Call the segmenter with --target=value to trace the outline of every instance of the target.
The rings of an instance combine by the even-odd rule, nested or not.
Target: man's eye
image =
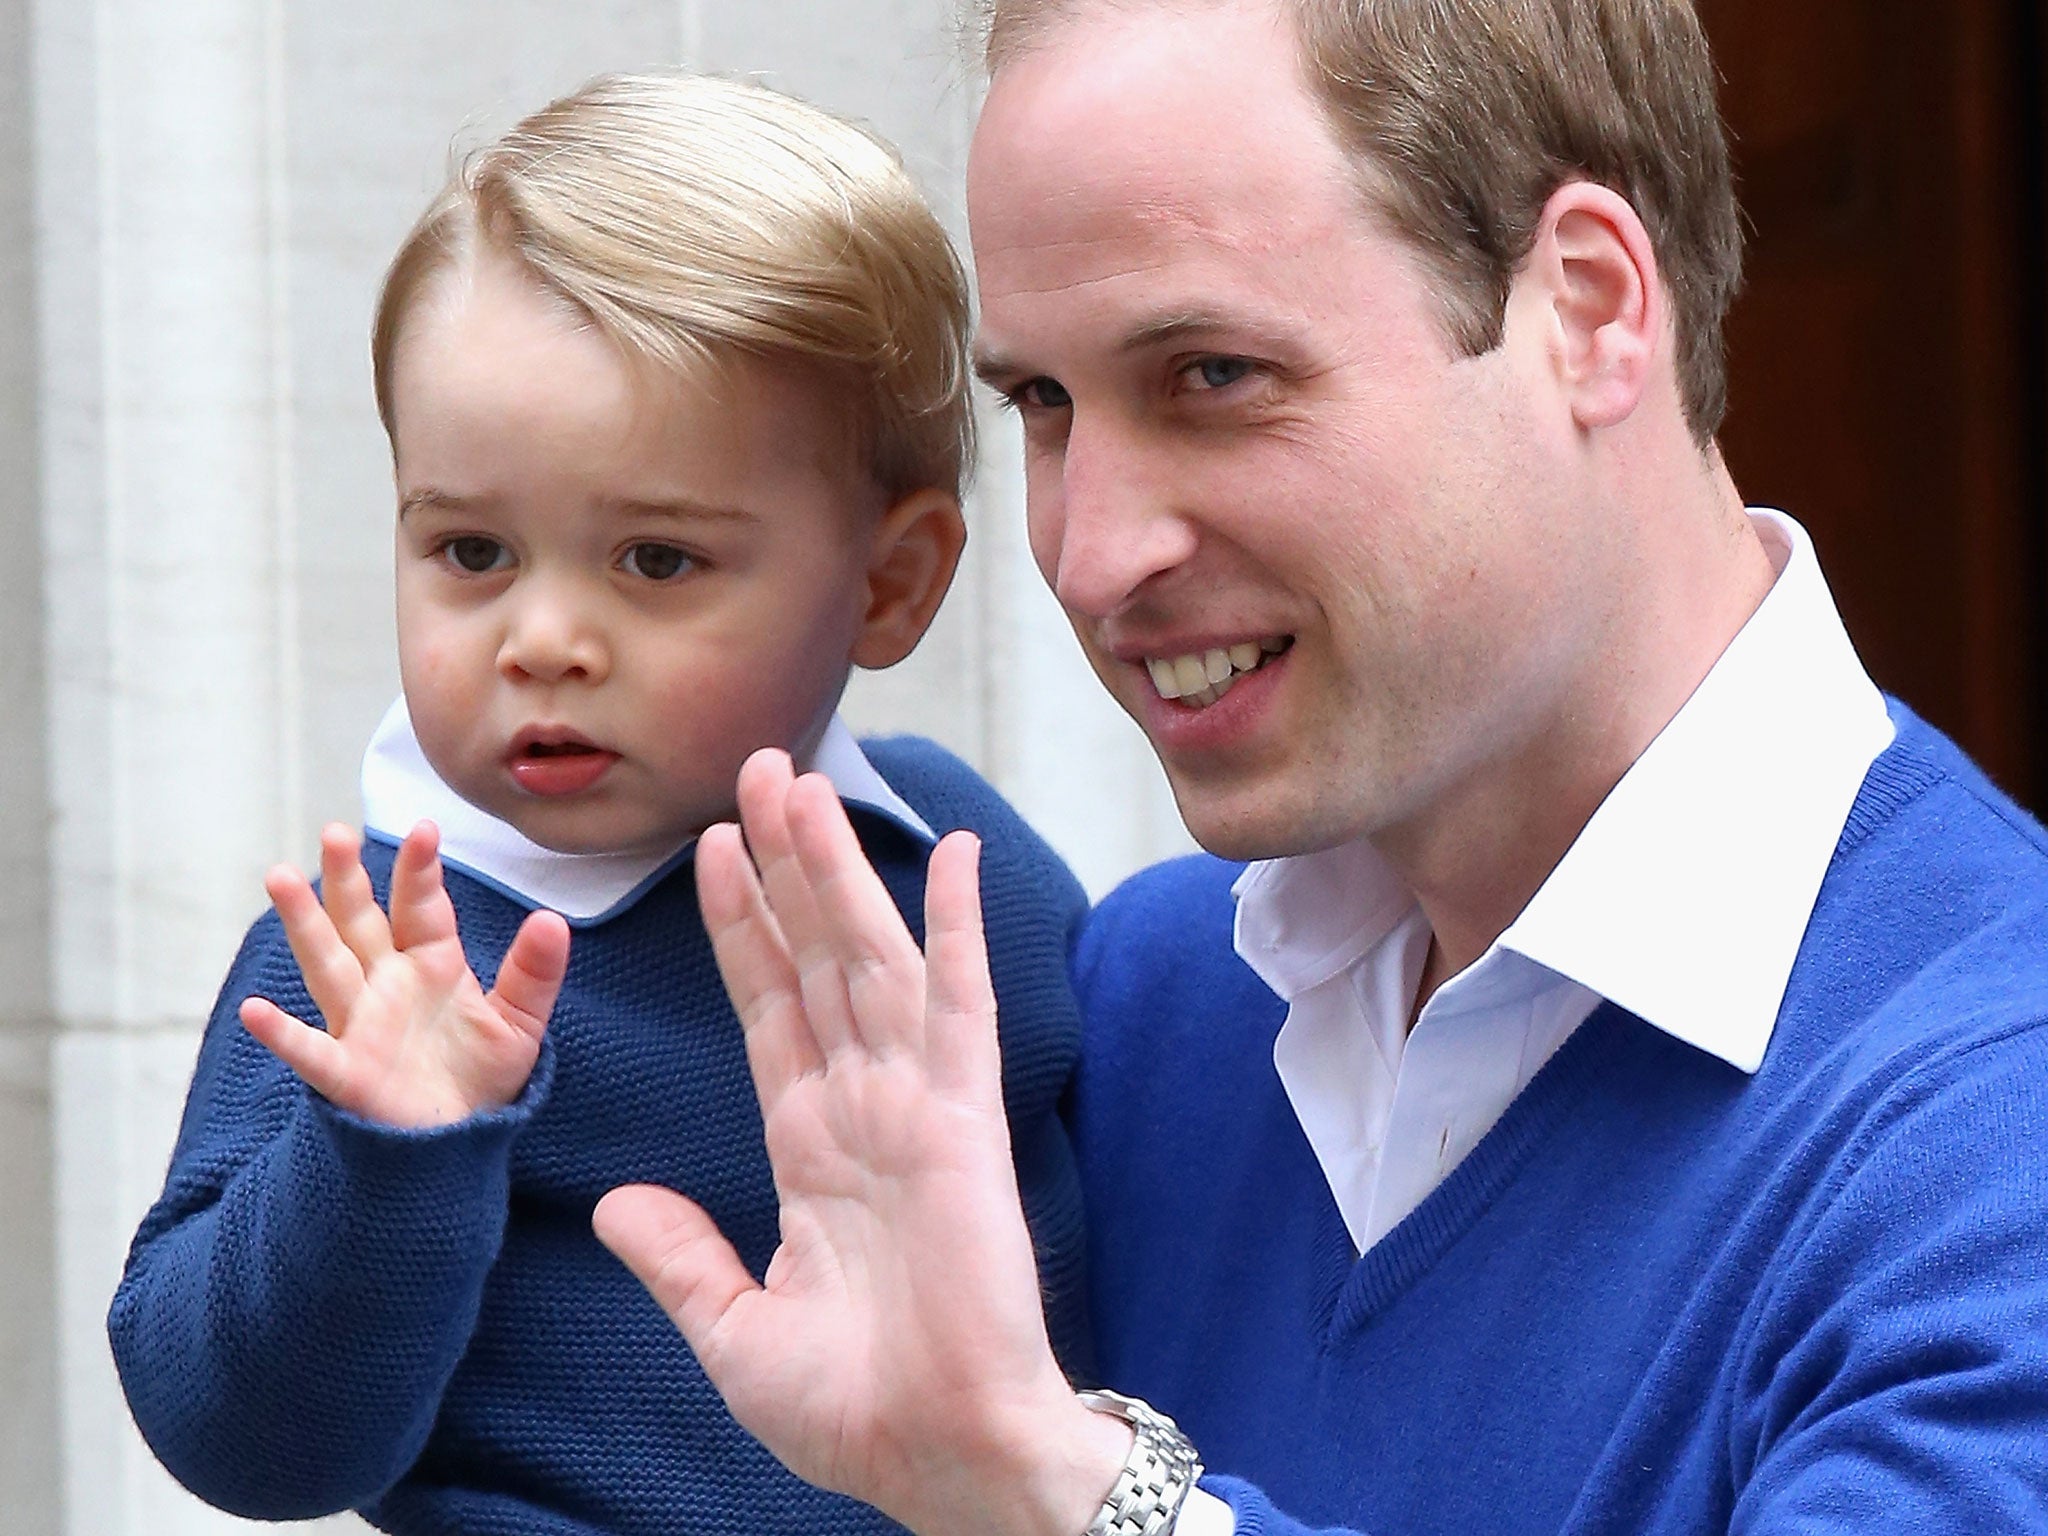
[[[471,574],[485,574],[504,568],[510,564],[510,551],[499,541],[485,537],[470,535],[452,538],[441,547],[444,557],[461,571]]]
[[[1207,357],[1191,365],[1190,370],[1203,389],[1222,389],[1241,381],[1253,371],[1253,363],[1244,357]]]
[[[629,546],[621,562],[622,567],[630,573],[652,581],[668,581],[685,572],[693,563],[689,554],[675,546],[651,542],[642,542]]]
[[[1029,408],[1052,410],[1063,410],[1072,404],[1071,395],[1057,380],[1041,376],[1027,381],[1014,390],[1011,397],[1017,404]]]

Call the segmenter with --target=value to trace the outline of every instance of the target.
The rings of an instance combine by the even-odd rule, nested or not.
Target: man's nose
[[[1085,422],[1077,411],[1060,458],[1031,477],[1027,487],[1034,553],[1043,575],[1069,614],[1104,619],[1121,609],[1150,582],[1186,563],[1194,552],[1199,532],[1168,461],[1149,451],[1136,431],[1107,421]]]
[[[499,670],[504,676],[546,682],[569,680],[599,681],[609,673],[609,646],[590,606],[568,581],[528,577],[520,583],[524,589],[508,595],[509,608],[498,654]]]

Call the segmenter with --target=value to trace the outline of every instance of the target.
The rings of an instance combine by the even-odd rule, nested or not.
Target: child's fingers
[[[327,910],[299,870],[280,864],[266,875],[265,888],[281,918],[289,946],[314,1002],[332,1029],[341,1030],[365,987],[365,971],[362,962],[344,945]]]
[[[813,890],[793,847],[787,816],[794,778],[788,754],[773,749],[756,752],[743,766],[738,783],[737,798],[748,846],[759,871],[758,886],[793,964],[803,1006],[809,1016],[811,1033],[828,1056],[847,1047],[859,1038],[844,977],[835,960],[816,940],[820,927]]]
[[[926,891],[927,968],[926,1047],[934,1081],[942,1088],[962,1096],[1001,1103],[1001,1072],[996,1003],[992,987],[978,889],[979,841],[969,833],[954,832],[940,842],[929,863]]]
[[[237,1013],[247,1031],[295,1072],[307,1085],[338,1105],[347,1108],[347,1054],[333,1037],[302,1022],[262,997],[244,998]]]
[[[535,911],[523,922],[502,962],[490,998],[500,1015],[537,1040],[544,1032],[565,975],[570,946],[568,923],[558,914],[550,911]]]
[[[765,1115],[791,1082],[824,1069],[824,1055],[802,1003],[799,983],[783,937],[765,903],[759,882],[736,826],[721,824],[704,831],[695,858],[700,906],[722,976],[744,1030],[747,1053]]]
[[[797,780],[788,798],[788,822],[794,849],[812,898],[813,928],[800,938],[791,935],[800,968],[807,977],[815,970],[828,970],[840,977],[850,999],[854,1026],[862,1042],[873,1050],[920,1049],[924,1030],[924,961],[893,900],[863,851],[831,783],[814,773]]]
[[[445,887],[438,851],[438,830],[431,821],[420,821],[405,838],[395,858],[390,890],[389,939],[401,951],[438,940],[458,938],[455,913]]]
[[[343,943],[355,954],[366,971],[392,950],[390,923],[375,899],[373,887],[360,856],[360,840],[353,829],[339,823],[329,823],[321,836],[322,901]]]
[[[697,1204],[671,1190],[642,1185],[614,1188],[600,1200],[593,1214],[593,1229],[600,1240],[632,1271],[672,1320],[717,1385],[723,1356],[716,1336],[735,1303],[761,1289],[712,1219]]]

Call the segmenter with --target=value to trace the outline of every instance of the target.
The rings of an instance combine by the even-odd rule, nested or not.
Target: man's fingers
[[[812,1036],[828,1055],[844,1049],[858,1039],[844,976],[817,944],[820,922],[813,891],[794,848],[788,818],[789,803],[795,780],[787,753],[768,748],[752,755],[743,766],[738,782],[737,799],[747,843],[759,872],[759,887],[791,959]]]
[[[365,966],[343,942],[328,912],[302,874],[291,866],[279,865],[267,872],[265,888],[279,914],[288,943],[315,1004],[333,1031],[342,1029],[365,986]]]
[[[700,907],[721,974],[745,1032],[748,1056],[765,1114],[791,1081],[823,1069],[824,1056],[805,1013],[794,967],[774,917],[767,909],[755,871],[737,827],[722,823],[704,831],[695,856]]]
[[[337,822],[324,827],[321,838],[322,901],[342,941],[367,970],[393,949],[389,921],[377,903],[371,881],[361,859],[361,841],[353,829]]]
[[[238,1015],[247,1031],[295,1072],[307,1085],[331,1101],[344,1107],[347,1090],[346,1054],[337,1041],[325,1033],[304,1023],[262,997],[249,997],[239,1005]]]
[[[438,852],[438,830],[432,821],[421,821],[404,839],[395,858],[390,889],[389,938],[398,950],[408,950],[422,944],[458,937],[455,913],[444,884]]]
[[[566,973],[571,940],[567,922],[557,913],[545,910],[532,912],[521,925],[500,966],[490,999],[501,1015],[537,1040],[544,1031]]]
[[[978,888],[980,842],[971,833],[954,832],[941,841],[928,864],[926,891],[926,1045],[934,1080],[943,1089],[966,1096],[1001,1099],[1001,1074],[995,999],[991,982]]]
[[[631,1270],[666,1312],[717,1383],[713,1362],[718,1353],[713,1335],[736,1301],[760,1290],[731,1245],[703,1209],[679,1193],[653,1186],[639,1185],[614,1188],[599,1201],[592,1218],[596,1236]]]
[[[787,820],[793,845],[812,899],[812,929],[801,938],[791,937],[807,981],[813,969],[830,974],[846,989],[858,1037],[872,1049],[919,1048],[924,1028],[924,961],[887,889],[861,847],[832,784],[815,773],[796,780],[787,798]]]

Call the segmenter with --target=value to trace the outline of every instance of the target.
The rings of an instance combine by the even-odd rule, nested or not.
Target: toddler
[[[135,1420],[172,1473],[209,1502],[258,1519],[306,1518],[350,1507],[399,1533],[862,1532],[887,1526],[873,1511],[798,1483],[735,1423],[668,1322],[589,1228],[596,1199],[619,1183],[666,1184],[699,1200],[759,1275],[777,1244],[777,1208],[743,1044],[698,911],[688,860],[697,833],[731,814],[739,764],[769,744],[832,780],[899,907],[921,938],[923,865],[935,836],[958,826],[977,832],[1016,1161],[1040,1256],[1049,1330],[1071,1369],[1085,1354],[1078,1189],[1056,1107],[1079,1043],[1065,960],[1084,899],[1056,858],[966,766],[922,740],[857,743],[834,713],[850,668],[893,665],[918,643],[950,581],[965,538],[958,497],[970,449],[964,278],[945,237],[891,152],[848,123],[758,87],[683,76],[616,76],[552,104],[470,159],[406,239],[386,278],[372,337],[377,399],[394,455],[401,699],[365,759],[366,835],[326,830],[320,891],[280,869],[209,1022],[164,1192],[139,1229],[109,1322]]]

